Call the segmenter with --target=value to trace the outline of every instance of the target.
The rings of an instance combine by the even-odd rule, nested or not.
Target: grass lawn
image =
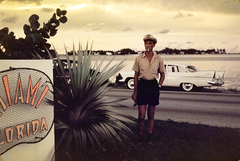
[[[108,150],[104,149],[100,152],[96,154],[91,154],[91,152],[83,156],[76,154],[72,154],[72,160],[93,161],[170,161],[215,161],[236,161],[240,160],[240,129],[224,128],[220,127],[216,127],[198,124],[180,123],[169,120],[167,121],[155,120],[155,123],[153,135],[153,139],[154,147],[149,147],[145,142],[139,147],[134,146],[136,143],[136,139],[132,139],[132,146],[128,146],[125,148],[114,149],[112,148]],[[61,160],[66,160],[66,156],[61,152],[56,151],[56,161]],[[137,129],[133,129],[134,133],[137,134]]]

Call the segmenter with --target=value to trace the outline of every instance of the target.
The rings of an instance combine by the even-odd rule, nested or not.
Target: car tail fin
[[[224,71],[219,71],[215,72],[215,74],[216,78],[223,79],[224,77]]]
[[[214,78],[216,78],[216,72],[215,70],[213,77]]]

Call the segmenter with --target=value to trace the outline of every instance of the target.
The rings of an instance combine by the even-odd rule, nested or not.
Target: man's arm
[[[159,84],[161,87],[163,83],[165,78],[165,72],[160,72],[160,77]]]
[[[134,91],[132,95],[132,99],[135,100],[136,100],[137,94],[137,88],[138,78],[139,72],[136,72],[135,70],[134,79]]]

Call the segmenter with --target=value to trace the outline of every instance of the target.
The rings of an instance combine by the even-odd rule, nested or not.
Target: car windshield
[[[194,66],[190,66],[190,65],[185,68],[190,72],[197,72],[199,70]]]

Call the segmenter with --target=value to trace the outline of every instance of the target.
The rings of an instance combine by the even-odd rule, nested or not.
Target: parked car
[[[165,73],[165,78],[164,82],[162,86],[169,87],[180,87],[185,91],[191,91],[196,88],[203,87],[220,86],[224,84],[224,72],[222,71],[217,72],[215,71],[204,71],[198,70],[195,66],[187,64],[177,63],[165,63],[166,72]],[[134,89],[134,72],[132,71],[130,72],[120,72],[116,78],[117,82],[124,82],[129,89]]]
[[[62,65],[65,75],[65,77],[68,83],[72,82],[71,81],[70,77],[68,64],[66,59],[61,59],[60,61]],[[56,67],[56,68],[54,68],[53,72],[55,80],[55,81],[59,81],[60,83],[59,78],[59,77],[57,73],[57,69],[57,67],[60,72],[60,68],[58,64],[58,62],[55,58],[54,63]],[[91,76],[94,74],[95,70],[96,69],[90,69],[90,78],[91,80]],[[70,60],[70,65],[72,69],[73,60]],[[104,84],[110,82],[108,79],[107,81],[102,84]],[[98,72],[97,75],[101,73],[99,72]]]

